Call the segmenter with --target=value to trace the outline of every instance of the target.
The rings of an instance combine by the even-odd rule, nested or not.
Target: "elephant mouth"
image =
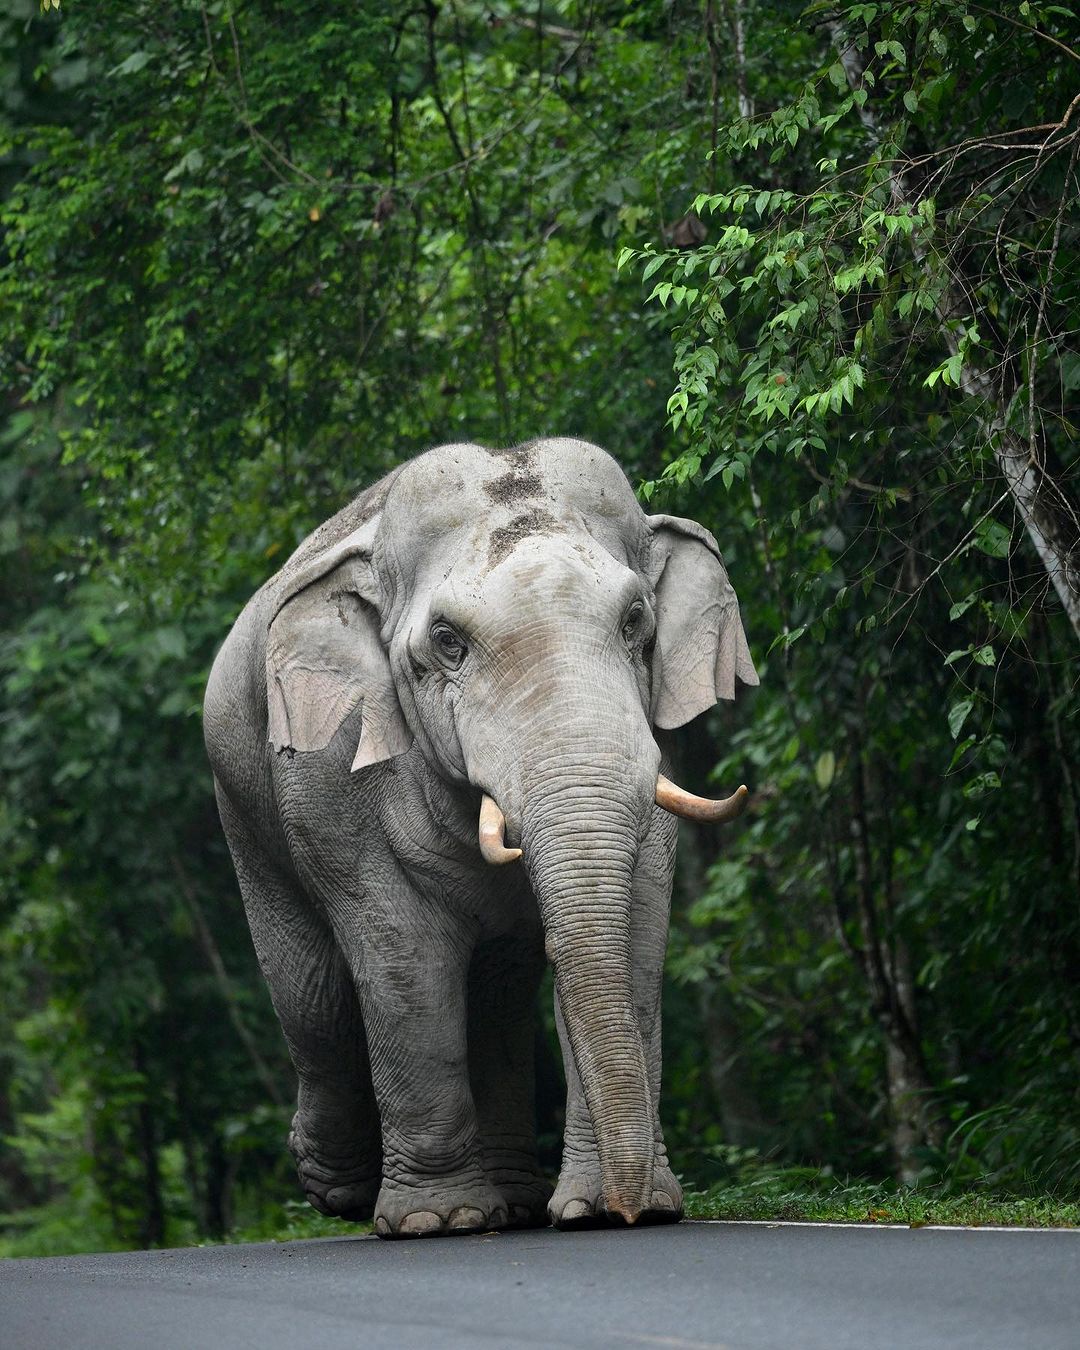
[[[687,791],[661,774],[657,778],[655,801],[661,808],[682,819],[711,823],[726,823],[739,817],[745,809],[748,797],[748,788],[741,784],[731,796],[718,800],[701,797]],[[484,794],[481,802],[478,831],[480,853],[488,864],[496,866],[512,863],[522,858],[522,849],[509,847],[505,843],[505,816],[495,800],[489,794]]]

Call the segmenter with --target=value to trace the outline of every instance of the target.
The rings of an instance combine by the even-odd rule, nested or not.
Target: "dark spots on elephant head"
[[[501,465],[499,475],[483,485],[483,489],[488,498],[497,505],[513,508],[521,506],[544,492],[544,485],[540,475],[533,466],[533,444],[527,443],[511,449],[488,452],[498,458]]]
[[[525,442],[516,446],[508,447],[485,447],[489,456],[511,462],[518,467],[529,467],[536,442]]]
[[[505,506],[514,506],[536,496],[542,491],[543,485],[539,475],[526,465],[515,465],[505,473],[484,485],[484,491],[494,503]]]
[[[494,568],[506,558],[518,543],[528,537],[542,533],[554,527],[556,522],[549,512],[535,508],[516,517],[506,525],[493,530],[489,540],[488,563],[489,569]]]

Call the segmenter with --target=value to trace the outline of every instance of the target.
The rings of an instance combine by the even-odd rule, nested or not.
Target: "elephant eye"
[[[632,643],[636,637],[639,631],[644,610],[643,604],[639,601],[632,604],[624,619],[622,630],[624,640],[628,643]]]
[[[452,627],[443,622],[435,622],[430,631],[431,641],[442,663],[451,669],[457,669],[461,665],[467,650],[466,644]]]

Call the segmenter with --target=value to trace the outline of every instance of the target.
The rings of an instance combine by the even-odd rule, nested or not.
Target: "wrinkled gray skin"
[[[668,920],[677,821],[653,803],[661,753],[653,730],[678,726],[734,692],[734,677],[756,683],[731,588],[712,537],[694,522],[643,514],[620,468],[600,449],[577,440],[545,440],[504,452],[463,444],[438,448],[400,467],[313,533],[243,611],[214,664],[205,701],[205,731],[221,812],[257,951],[300,1081],[290,1143],[306,1196],[321,1213],[370,1218],[384,1236],[536,1224],[570,1227],[608,1221],[671,1222],[682,1210],[659,1124],[661,975]],[[563,1166],[554,1195],[537,1167],[533,1117],[533,1015],[545,955],[553,963],[568,1090]],[[521,862],[493,868],[477,850],[480,794],[490,793],[507,817],[506,842],[524,849]]]

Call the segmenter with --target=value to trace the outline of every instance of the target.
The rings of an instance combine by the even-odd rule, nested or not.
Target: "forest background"
[[[579,434],[612,450],[653,508],[696,516],[717,534],[738,592],[763,684],[695,726],[682,747],[684,782],[751,782],[751,811],[721,835],[685,831],[669,958],[664,1111],[676,1163],[700,1211],[787,1214],[838,1198],[854,1217],[911,1216],[920,1197],[992,1197],[992,1213],[1074,1219],[1080,1211],[1080,793],[1078,520],[1080,25],[1065,5],[906,0],[852,6],[730,0],[563,0],[534,7],[498,0],[70,0],[62,10],[8,0],[0,17],[0,554],[0,855],[0,1251],[27,1254],[330,1229],[301,1205],[283,1144],[293,1087],[287,1057],[255,962],[215,809],[201,739],[200,696],[212,656],[242,604],[313,526],[398,461],[437,442]],[[538,1046],[545,1156],[558,1157],[559,1072],[548,1035]]]

